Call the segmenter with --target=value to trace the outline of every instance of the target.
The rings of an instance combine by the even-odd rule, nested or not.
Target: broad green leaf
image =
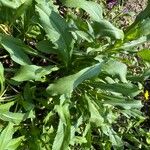
[[[12,122],[16,124],[18,124],[22,121],[28,118],[34,118],[34,115],[32,111],[28,111],[27,113],[17,113],[11,112],[9,111],[11,106],[15,105],[14,104],[13,100],[12,102],[8,102],[4,104],[0,104],[0,119],[4,121],[7,121]]]
[[[22,140],[23,142],[24,136],[20,136],[22,137],[12,139],[7,145],[6,148],[8,150],[14,150],[18,148],[21,144]]]
[[[94,30],[96,36],[104,37],[105,36],[109,37],[113,39],[122,39],[124,38],[124,34],[123,31],[117,28],[108,21],[104,19],[102,19],[98,22],[95,22],[93,26]]]
[[[5,80],[4,73],[4,69],[2,63],[0,61],[0,88],[1,86],[0,91],[0,96],[4,90],[5,86]]]
[[[12,137],[15,131],[14,126],[14,124],[10,123],[9,123],[7,127],[1,132],[0,137],[0,149],[3,150],[7,150],[5,149],[10,150],[16,150],[19,145],[20,147],[20,144],[24,137],[23,136],[16,138],[12,139]]]
[[[14,101],[10,102],[8,102],[4,104],[0,104],[0,110],[1,112],[5,112],[9,111],[10,107],[14,105]]]
[[[38,12],[40,21],[40,25],[42,26],[46,33],[48,38],[52,41],[52,43],[56,46],[57,50],[56,52],[57,52],[65,63],[67,65],[69,61],[72,54],[72,41],[73,39],[71,34],[68,29],[68,26],[64,19],[56,12],[54,11],[52,7],[51,7],[46,3],[43,2],[43,3],[36,5],[36,11]]]
[[[7,127],[1,132],[0,137],[0,148],[1,150],[5,150],[6,147],[9,142],[11,141],[13,133],[14,133],[14,127],[13,129],[14,124],[10,123],[9,123]]]
[[[40,81],[42,82],[45,81],[45,76],[49,74],[54,71],[57,71],[58,69],[57,67],[51,66],[44,67],[33,65],[23,65],[25,66],[21,66],[21,67],[14,77],[12,79],[19,82],[31,80]]]
[[[107,63],[103,64],[102,71],[103,72],[109,75],[114,76],[119,76],[121,81],[123,82],[127,82],[126,78],[127,70],[127,66],[124,64],[120,62],[113,60],[109,60]]]
[[[142,50],[137,53],[139,57],[143,59],[145,61],[150,62],[150,49],[144,49]]]
[[[68,7],[76,7],[81,8],[87,12],[94,21],[100,21],[103,17],[102,13],[102,9],[100,5],[96,3],[91,1],[81,0],[61,0],[63,3],[64,4]]]
[[[102,126],[104,121],[104,119],[101,115],[99,111],[100,108],[98,106],[93,100],[92,101],[88,95],[85,95],[85,99],[87,100],[89,112],[90,112],[90,122],[93,123],[98,127]]]
[[[0,119],[4,121],[8,121],[13,123],[18,124],[22,121],[23,121],[28,118],[34,118],[34,114],[33,116],[32,112],[26,113],[15,113],[11,112],[7,111],[9,112],[4,112],[0,110]]]
[[[49,54],[56,53],[56,51],[58,50],[54,49],[54,46],[50,41],[46,40],[42,40],[44,41],[39,41],[41,42],[37,43],[36,48],[40,51],[44,53]]]
[[[0,44],[4,47],[6,51],[8,51],[10,55],[12,60],[21,65],[24,65],[31,64],[31,62],[28,56],[26,55],[25,50],[29,48],[25,45],[21,41],[10,36],[8,36],[0,34]]]
[[[1,6],[8,7],[14,9],[18,8],[21,4],[21,0],[12,0],[14,1],[6,0],[1,0],[0,3],[0,8]]]
[[[54,83],[49,85],[47,89],[47,91],[49,94],[56,95],[60,94],[60,95],[64,94],[68,94],[70,95],[75,88],[85,80],[89,79],[96,76],[100,73],[101,65],[99,64],[95,64],[97,65],[94,65],[90,67],[88,67],[82,70],[75,74],[65,77],[59,79]]]

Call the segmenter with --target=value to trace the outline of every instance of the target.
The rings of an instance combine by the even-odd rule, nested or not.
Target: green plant
[[[0,95],[0,110],[1,128],[0,141],[6,144],[0,145],[0,149],[27,149],[32,150],[36,149],[43,150],[90,149],[132,149],[133,147],[137,149],[149,149],[149,136],[146,129],[143,129],[141,125],[145,118],[141,111],[142,105],[141,100],[134,99],[143,89],[142,85],[144,80],[150,76],[148,63],[150,60],[149,51],[145,49],[138,51],[137,46],[150,40],[149,26],[150,26],[149,19],[150,13],[149,9],[150,1],[149,1],[146,9],[138,15],[134,23],[125,31],[117,28],[103,17],[103,12],[101,6],[97,3],[93,1],[77,0],[62,0],[55,4],[54,1],[42,0],[15,0],[12,2],[8,0],[0,0],[0,7],[0,18],[0,50],[1,48],[0,79],[1,88]],[[139,62],[139,57],[144,60]],[[62,15],[60,15],[61,9],[63,9]],[[8,140],[6,137],[13,138]],[[5,137],[6,141],[2,141]]]

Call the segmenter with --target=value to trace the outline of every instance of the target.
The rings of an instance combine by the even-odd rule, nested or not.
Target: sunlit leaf
[[[144,49],[138,52],[138,56],[144,60],[145,61],[150,62],[150,50],[148,49]]]
[[[99,21],[103,18],[102,13],[102,9],[100,5],[96,3],[91,1],[81,0],[61,0],[66,6],[71,7],[76,7],[81,8],[87,12],[94,21]]]
[[[4,86],[5,83],[4,70],[2,63],[0,61],[0,88],[1,86],[0,91],[0,95],[4,90],[4,88],[5,84]]]
[[[0,137],[0,149],[3,150],[7,149],[10,150],[14,150],[18,147],[21,142],[23,138],[23,136],[18,138],[12,139],[12,137],[15,131],[14,126],[14,124],[10,123],[9,123],[7,127],[1,132]]]
[[[56,53],[57,52],[61,57],[63,62],[64,61],[67,64],[69,61],[72,54],[72,39],[73,39],[71,34],[68,29],[68,26],[64,19],[56,12],[54,11],[52,7],[47,4],[43,2],[43,3],[37,5],[36,8],[37,12],[38,12],[41,25],[45,31],[49,40],[53,42],[55,45],[57,49]]]
[[[31,80],[40,81],[45,81],[45,76],[49,74],[53,71],[59,70],[58,69],[58,68],[54,66],[50,66],[44,67],[33,65],[23,65],[25,66],[21,66],[21,67],[14,77],[12,79],[19,82]]]
[[[114,76],[119,76],[121,81],[123,82],[127,82],[126,77],[127,71],[127,67],[124,63],[117,61],[113,60],[109,60],[108,62],[103,65],[102,70],[103,72],[109,75]]]
[[[124,34],[123,31],[117,28],[112,24],[108,21],[104,19],[100,20],[99,22],[95,22],[93,26],[94,30],[96,36],[104,37],[105,36],[109,37],[113,39],[122,39],[124,38]]]
[[[94,65],[90,67],[84,69],[73,75],[72,75],[58,79],[56,82],[57,83],[50,84],[47,89],[47,91],[49,94],[56,95],[60,94],[60,95],[64,94],[68,94],[70,95],[73,90],[80,84],[85,80],[89,79],[98,75],[100,72],[101,67],[100,64],[95,64],[97,65]]]

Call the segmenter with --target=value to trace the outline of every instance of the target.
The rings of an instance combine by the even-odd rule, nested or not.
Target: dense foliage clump
[[[115,5],[119,5],[119,1],[112,1],[115,3],[109,9],[106,2],[102,1],[70,0],[62,0],[58,1],[50,0],[0,0],[0,123],[0,150],[35,150],[75,150],[77,149],[82,150],[87,149],[100,150],[123,149],[150,149],[149,114],[149,88],[144,89],[144,85],[148,85],[150,73],[149,65],[150,59],[150,50],[142,45],[150,40],[150,1],[148,1],[147,7],[137,16],[135,20],[130,26],[119,29],[120,25],[119,22],[113,22],[109,17],[108,8],[109,10]],[[146,98],[142,95],[144,91]],[[116,18],[121,16],[114,16]]]

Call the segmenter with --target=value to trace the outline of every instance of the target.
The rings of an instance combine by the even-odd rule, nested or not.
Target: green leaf
[[[138,87],[130,83],[114,83],[110,84],[102,82],[97,82],[99,83],[93,83],[93,87],[97,87],[95,88],[100,89],[102,90],[111,92],[120,93],[125,96],[130,96],[134,97],[141,92]]]
[[[32,111],[28,111],[27,113],[17,113],[11,112],[9,111],[12,105],[13,107],[14,103],[13,101],[11,102],[9,102],[4,104],[0,104],[0,119],[4,121],[8,121],[13,123],[18,124],[22,121],[28,118],[34,118],[34,115]]]
[[[2,94],[5,88],[5,83],[4,70],[2,63],[0,61],[0,88],[1,86],[0,91],[0,96]]]
[[[45,31],[47,35],[47,36],[52,43],[56,46],[57,50],[56,52],[57,52],[65,63],[67,65],[70,60],[72,53],[72,41],[73,39],[71,34],[68,29],[68,26],[64,19],[56,12],[53,9],[53,8],[46,3],[43,2],[43,3],[36,5],[36,11],[38,12],[40,21],[40,25],[42,26]]]
[[[136,108],[138,109],[142,108],[143,105],[142,105],[141,101],[137,100],[129,99],[125,100],[127,99],[123,97],[114,96],[112,95],[108,96],[110,95],[100,94],[100,97],[106,100],[103,101],[103,103],[112,105],[113,106],[117,106],[121,107],[125,109],[132,109]]]
[[[14,105],[14,101],[10,102],[8,102],[4,104],[0,104],[0,110],[1,112],[5,112],[9,111],[10,107]]]
[[[143,36],[149,35],[150,33],[149,29],[150,27],[150,18],[145,18],[147,19],[140,20],[142,21],[137,24],[132,28],[125,34],[125,38],[129,40],[134,40]]]
[[[112,144],[113,145],[117,147],[122,147],[123,149],[123,143],[121,139],[117,134],[112,128],[109,128],[109,137]]]
[[[148,3],[146,8],[138,14],[134,22],[133,21],[133,25],[132,23],[128,28],[126,32],[130,32],[130,30],[131,30],[140,22],[141,22],[146,19],[150,17],[150,8],[149,10],[150,5],[150,1],[148,0]]]
[[[76,7],[81,8],[87,12],[94,21],[100,21],[103,17],[102,13],[102,9],[100,5],[96,3],[91,1],[81,0],[61,0],[63,3],[64,4],[68,7]]]
[[[10,55],[12,60],[21,65],[24,65],[31,64],[31,62],[28,56],[26,55],[25,50],[26,49],[28,49],[28,47],[23,44],[23,42],[10,36],[0,34],[0,44],[4,47],[6,51],[8,51]]]
[[[85,95],[85,99],[86,99],[88,103],[88,107],[90,114],[90,122],[96,124],[97,127],[99,127],[103,125],[104,119],[101,115],[99,111],[99,107],[93,100],[92,101],[88,95]]]
[[[22,137],[12,139],[13,133],[14,135],[15,130],[13,126],[15,125],[11,123],[9,123],[7,127],[1,132],[0,137],[0,149],[3,150],[7,150],[5,149],[9,150],[13,150],[17,149],[17,148],[20,144],[23,138],[23,136],[20,136]]]
[[[66,98],[62,96],[60,101],[60,105],[56,105],[55,109],[59,115],[60,118],[58,127],[56,135],[53,143],[52,150],[63,150],[68,149],[69,143],[70,143],[71,133],[71,128],[70,117],[69,108],[69,104],[67,99],[64,99]]]
[[[25,0],[15,11],[13,19],[12,17],[11,25],[15,22],[18,17],[19,17],[24,13],[25,13],[26,10],[27,12],[28,7],[32,5],[32,0]]]
[[[46,40],[42,40],[44,41],[39,41],[41,42],[37,43],[36,48],[40,51],[47,54],[51,54],[54,53],[55,54],[57,50],[53,48],[55,47],[54,46],[50,41]]]
[[[118,44],[118,43],[115,44],[113,49],[111,50],[119,50],[117,49],[121,50],[120,49],[124,50],[128,51],[126,50],[132,50],[130,49],[136,46],[140,45],[146,42],[150,41],[150,34],[146,36],[143,36],[135,40],[127,42],[122,44],[123,43]]]
[[[21,4],[21,0],[20,1],[16,0],[11,1],[9,0],[1,0],[0,3],[0,7],[3,6],[8,7],[14,9],[18,8]]]
[[[144,49],[142,50],[137,53],[139,57],[143,59],[145,61],[150,62],[150,50],[148,49]]]
[[[18,113],[8,112],[4,112],[0,110],[0,119],[4,121],[8,121],[13,123],[18,124],[22,121],[23,121],[28,118],[34,118],[34,114],[33,116],[32,112],[26,113]]]
[[[95,22],[93,26],[94,30],[96,36],[104,37],[105,36],[109,37],[113,39],[122,39],[124,38],[124,34],[123,31],[117,28],[108,21],[104,19],[102,19],[98,22]]]
[[[113,60],[109,60],[107,63],[103,64],[102,71],[103,72],[109,75],[114,76],[119,76],[121,81],[123,82],[127,82],[126,78],[127,70],[127,66],[124,64],[120,62]]]
[[[20,136],[22,137],[12,139],[7,145],[6,149],[9,150],[14,150],[18,148],[21,144],[23,139],[24,139],[24,136]]]
[[[88,67],[82,70],[75,74],[65,77],[58,79],[54,84],[50,84],[47,89],[47,91],[49,94],[56,95],[60,94],[60,95],[64,94],[68,94],[70,95],[75,88],[85,80],[89,79],[96,76],[100,73],[101,65],[99,64],[95,64],[97,65],[94,65],[90,67]]]
[[[57,71],[58,69],[57,67],[51,66],[44,67],[33,65],[23,65],[25,66],[21,66],[21,67],[14,77],[12,79],[19,82],[31,80],[40,81],[42,82],[45,81],[45,76],[49,74],[54,71]]]

